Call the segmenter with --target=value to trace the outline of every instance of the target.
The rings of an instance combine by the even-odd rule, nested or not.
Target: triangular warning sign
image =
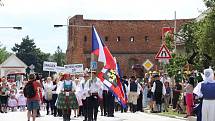
[[[155,59],[170,59],[171,57],[170,51],[168,49],[164,43],[155,57]]]

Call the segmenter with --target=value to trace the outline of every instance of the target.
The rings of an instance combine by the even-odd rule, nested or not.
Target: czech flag
[[[99,36],[94,26],[92,28],[92,53],[98,56],[98,61],[104,63],[104,66],[102,70],[98,75],[98,77],[103,84],[110,90],[119,101],[121,105],[125,108],[126,108],[126,103],[125,94],[124,96],[122,85],[119,76],[117,76],[116,69],[117,67],[116,62],[109,50],[102,40]]]
[[[120,79],[118,75],[116,75],[116,70],[107,69],[103,68],[101,72],[98,75],[98,77],[103,84],[109,89],[118,101],[122,106],[124,108],[128,107],[126,106],[127,102],[124,91],[122,85],[120,81]]]
[[[110,69],[114,69],[115,71],[115,64],[116,66],[114,59],[109,50],[102,40],[99,36],[94,26],[92,28],[92,53],[98,56],[98,60],[99,62],[103,62],[104,64],[104,68]]]
[[[123,96],[123,102],[127,103],[128,99],[126,92],[127,91],[125,85],[123,87],[124,82],[123,84],[122,79],[120,67],[118,63],[117,62],[116,66],[117,64],[116,69],[117,83],[121,90],[121,92]],[[127,105],[125,104],[124,104],[125,106]]]

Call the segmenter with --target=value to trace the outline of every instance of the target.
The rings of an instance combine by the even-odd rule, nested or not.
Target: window
[[[134,36],[131,36],[130,39],[131,42],[134,42]]]
[[[145,42],[148,42],[149,41],[149,37],[147,36],[145,36]]]
[[[87,36],[84,36],[84,42],[87,42]]]
[[[117,42],[121,41],[120,40],[120,36],[117,36]]]
[[[105,41],[108,41],[108,37],[106,35],[105,37]]]

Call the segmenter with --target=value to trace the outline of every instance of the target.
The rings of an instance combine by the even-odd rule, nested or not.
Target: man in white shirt
[[[98,78],[96,76],[96,72],[93,72],[92,79],[89,79],[86,84],[85,87],[87,88],[83,89],[88,92],[86,95],[87,96],[88,112],[88,121],[97,121],[98,107],[99,106],[98,103],[98,93],[100,89],[101,87],[102,89],[102,84]]]
[[[81,95],[83,107],[83,111],[84,119],[83,121],[89,121],[87,120],[88,116],[88,101],[87,101],[89,97],[87,86],[87,83],[90,78],[90,75],[86,73],[84,76],[84,78],[85,79],[81,80],[80,84],[81,82],[81,89],[82,95]]]
[[[160,114],[161,110],[162,98],[162,96],[166,94],[166,90],[164,85],[160,80],[160,78],[158,74],[156,74],[155,76],[154,74],[155,82],[154,80],[153,86],[151,91],[153,92],[153,101],[155,101],[157,109],[157,113],[158,111]]]
[[[137,106],[137,100],[140,93],[141,87],[141,85],[136,81],[136,77],[134,76],[132,76],[128,85],[128,101],[130,104],[130,111],[134,113],[136,112]]]

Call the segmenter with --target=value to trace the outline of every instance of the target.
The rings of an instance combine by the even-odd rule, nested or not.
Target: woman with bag
[[[47,77],[46,83],[44,85],[44,92],[45,96],[44,99],[45,97],[46,106],[47,114],[45,115],[49,115],[49,106],[51,109],[51,114],[53,114],[53,107],[51,107],[52,97],[52,90],[54,86],[53,85],[52,78],[51,77]]]

